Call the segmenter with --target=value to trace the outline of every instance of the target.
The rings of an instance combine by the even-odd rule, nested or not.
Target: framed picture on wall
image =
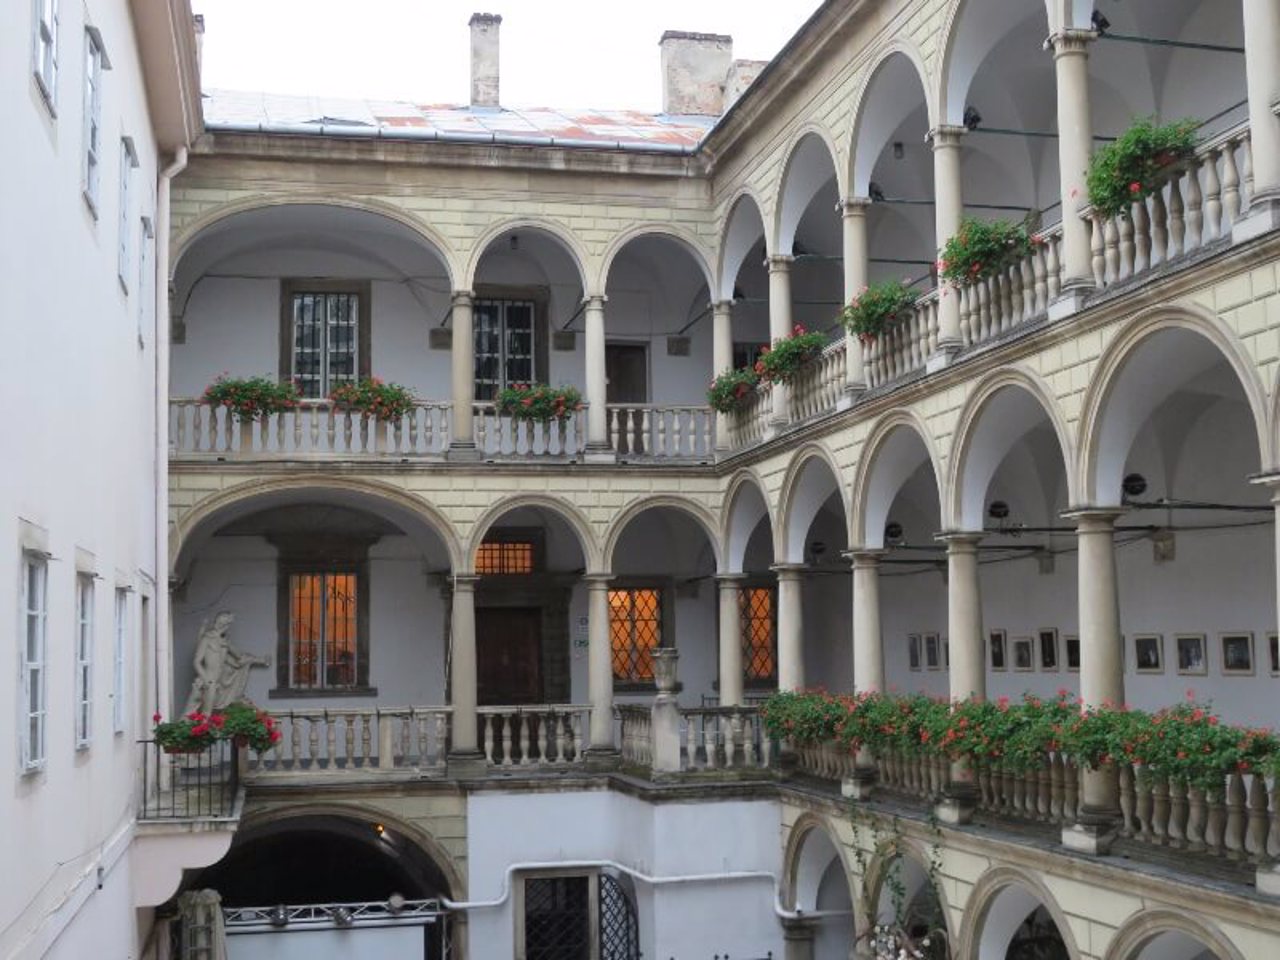
[[[1135,668],[1137,673],[1159,674],[1164,672],[1162,634],[1137,634],[1134,638],[1135,660]]]
[[[993,671],[1007,671],[1006,634],[1005,630],[994,630],[989,633],[989,654],[990,666]]]
[[[1034,667],[1034,655],[1032,638],[1028,637],[1013,638],[1012,644],[1013,660],[1013,670],[1018,671],[1032,671]]]
[[[1280,676],[1280,635],[1272,633],[1268,635],[1269,658],[1270,672],[1272,676]]]
[[[1046,628],[1038,632],[1040,667],[1042,671],[1055,672],[1059,669],[1058,662],[1058,637],[1056,629]]]
[[[921,668],[921,637],[917,634],[910,634],[908,637],[908,650],[909,670],[918,672]]]
[[[1064,650],[1067,670],[1070,672],[1079,672],[1080,666],[1080,642],[1078,636],[1066,635],[1063,639]]]
[[[1198,675],[1202,676],[1207,674],[1207,663],[1205,645],[1205,636],[1201,634],[1187,634],[1176,636],[1177,656],[1177,672],[1182,675]]]
[[[1254,671],[1253,646],[1253,633],[1225,633],[1220,635],[1222,650],[1222,663],[1223,673],[1227,675],[1252,675]]]
[[[928,670],[939,670],[941,664],[939,645],[939,636],[935,633],[923,634],[924,649],[925,651],[925,663]]]

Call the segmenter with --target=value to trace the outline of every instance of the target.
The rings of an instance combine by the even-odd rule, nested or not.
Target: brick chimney
[[[500,15],[485,13],[474,13],[469,22],[471,34],[471,107],[497,108],[499,104],[499,30],[502,20]]]
[[[668,114],[685,115],[719,116],[724,110],[726,81],[733,62],[731,36],[695,33],[668,30],[664,33],[660,41],[663,81],[663,111]]]

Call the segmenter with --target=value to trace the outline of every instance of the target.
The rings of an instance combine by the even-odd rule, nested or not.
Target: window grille
[[[340,384],[353,382],[357,379],[359,343],[360,295],[353,292],[303,292],[293,294],[291,308],[293,338],[291,375],[297,384],[303,397],[313,399],[325,398]]]
[[[99,198],[99,187],[101,158],[101,117],[102,107],[101,98],[103,51],[99,41],[93,32],[86,32],[86,49],[84,101],[84,133],[83,192],[96,220]]]
[[[35,24],[33,50],[33,72],[43,97],[51,108],[56,104],[56,95],[58,27],[58,13],[57,0],[35,0]]]
[[[125,664],[128,621],[128,591],[124,588],[116,588],[114,599],[113,673],[112,682],[112,716],[114,732],[123,732],[125,727]]]
[[[78,749],[88,747],[92,733],[92,688],[94,580],[92,574],[78,574],[76,581],[75,694],[75,741]]]
[[[47,608],[47,562],[43,556],[29,553],[24,557],[23,600],[22,687],[23,725],[21,732],[22,764],[25,770],[36,769],[43,765],[45,757],[46,683],[45,669]]]
[[[744,587],[739,590],[740,623],[745,679],[750,680],[772,680],[776,674],[776,640],[774,590],[770,587]]]
[[[601,874],[599,878],[600,886],[600,960],[638,960],[640,953],[637,915],[634,903],[618,879],[608,874]]]
[[[479,300],[475,303],[473,317],[475,400],[492,402],[504,388],[535,380],[534,303],[530,301]]]
[[[653,680],[653,652],[662,645],[661,591],[653,588],[609,590],[610,630],[613,673],[615,680],[627,682],[648,682]]]
[[[476,573],[483,575],[491,575],[495,574],[512,575],[530,574],[534,572],[534,543],[526,541],[497,541],[482,543],[477,551],[476,564]]]
[[[329,689],[354,687],[357,683],[357,576],[354,571],[291,574],[289,584],[290,608],[289,619],[290,687],[298,689]]]
[[[524,900],[525,960],[591,960],[590,877],[573,876],[527,878],[524,882]]]

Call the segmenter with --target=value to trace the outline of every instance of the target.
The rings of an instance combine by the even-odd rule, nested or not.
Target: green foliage
[[[330,399],[339,409],[359,412],[379,420],[399,422],[414,408],[415,398],[410,389],[398,384],[384,382],[377,378],[363,378],[357,382],[341,384],[331,392]]]
[[[496,407],[499,413],[510,416],[514,419],[545,422],[566,420],[583,407],[581,395],[577,389],[569,386],[551,387],[545,384],[517,384],[501,391],[496,400]]]
[[[1198,120],[1188,119],[1161,126],[1156,124],[1151,117],[1136,122],[1119,138],[1095,151],[1091,158],[1087,178],[1089,200],[1094,209],[1105,216],[1129,216],[1133,204],[1154,194],[1168,181],[1172,168],[1193,154],[1198,141],[1197,134]]]
[[[1023,223],[1000,220],[988,221],[965,218],[956,234],[948,239],[942,251],[938,265],[940,276],[956,285],[964,285],[991,277],[1010,265],[1028,256],[1040,241],[1032,237]]]
[[[197,710],[176,720],[164,721],[159,713],[153,716],[153,738],[167,752],[178,753],[201,752],[221,740],[233,740],[239,745],[246,745],[258,752],[265,752],[281,739],[281,734],[268,714],[247,701],[242,701],[230,705],[220,712],[216,710],[207,715]]]
[[[863,289],[842,311],[841,320],[847,329],[854,333],[864,342],[875,338],[890,324],[907,315],[913,308],[917,295],[905,282],[894,280],[874,285]]]
[[[202,402],[209,405],[226,407],[231,415],[241,422],[249,422],[293,409],[300,397],[297,387],[292,382],[280,383],[264,377],[234,378],[222,373],[203,393]]]
[[[713,379],[707,393],[708,403],[716,411],[722,413],[732,413],[745,405],[759,382],[759,377],[751,367],[725,371]]]
[[[238,740],[260,753],[269,750],[281,737],[280,731],[275,728],[274,719],[266,712],[245,700],[228,705],[223,712],[224,723],[221,729],[221,736]]]
[[[827,343],[826,337],[820,332],[807,332],[803,326],[797,324],[789,337],[774,340],[771,346],[763,349],[754,366],[754,371],[761,380],[786,383],[791,381],[802,367],[820,353]]]

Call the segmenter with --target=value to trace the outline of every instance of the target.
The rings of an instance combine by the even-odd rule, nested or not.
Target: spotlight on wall
[[[1141,496],[1148,488],[1147,481],[1143,475],[1136,473],[1131,473],[1124,477],[1122,484],[1122,489],[1124,494],[1129,497],[1134,497]]]
[[[810,554],[816,562],[826,553],[826,545],[824,541],[819,540],[811,541],[810,548]]]
[[[892,146],[893,156],[896,159],[900,160],[904,158],[905,152],[903,141],[895,141]]]
[[[331,916],[335,924],[340,927],[350,927],[353,923],[353,918],[350,910],[344,906],[338,906],[332,910]]]
[[[979,113],[971,104],[965,107],[962,120],[963,125],[970,131],[976,130],[981,124],[983,118]]]
[[[406,904],[406,899],[402,893],[394,892],[388,897],[387,906],[388,912],[393,915],[398,915],[403,912]]]
[[[1092,13],[1091,20],[1093,25],[1099,36],[1104,35],[1111,25],[1110,21],[1096,8]]]
[[[988,516],[993,519],[999,520],[1003,520],[1008,518],[1010,511],[1008,504],[1004,501],[1000,500],[995,500],[990,503],[988,509]]]
[[[379,837],[383,837],[385,835],[386,831],[385,825],[381,823],[375,823],[373,827],[374,831]]]
[[[289,921],[288,911],[284,905],[278,905],[270,912],[269,922],[274,927],[281,928],[287,925]]]
[[[903,544],[904,532],[902,525],[895,521],[890,521],[885,525],[884,536],[886,545],[893,546],[897,546]]]
[[[519,251],[519,235],[514,233],[509,236],[509,245],[511,251]]]
[[[884,191],[876,182],[870,181],[868,185],[868,197],[873,202],[884,202],[886,198]]]

